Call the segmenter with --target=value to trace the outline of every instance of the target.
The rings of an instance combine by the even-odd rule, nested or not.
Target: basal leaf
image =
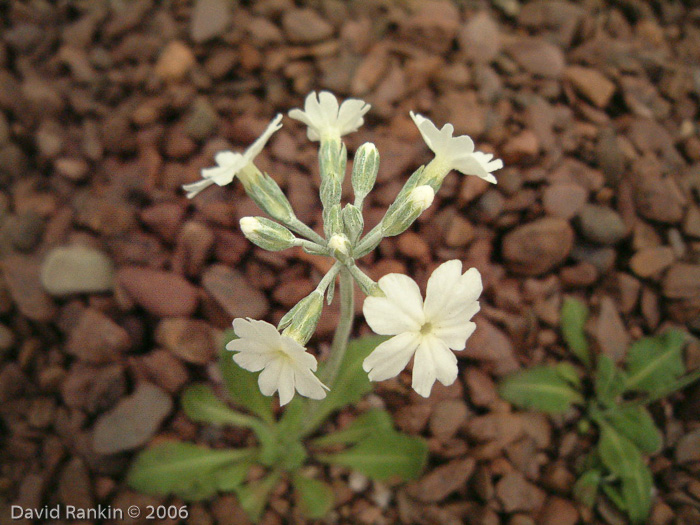
[[[651,470],[642,462],[637,465],[637,470],[630,476],[622,479],[621,493],[626,505],[626,511],[631,521],[634,525],[647,523],[652,504],[653,482],[653,478]]]
[[[252,521],[258,523],[267,505],[271,493],[277,484],[280,478],[280,472],[274,471],[261,480],[254,481],[242,486],[238,489],[237,494],[241,506]]]
[[[608,424],[601,423],[601,433],[597,448],[600,457],[605,467],[612,473],[621,478],[629,477],[637,472],[639,464],[643,464],[641,453],[637,447],[630,440]]]
[[[560,318],[562,334],[567,345],[572,352],[582,363],[588,367],[591,365],[591,359],[588,342],[586,338],[584,328],[589,315],[588,307],[580,300],[570,297],[566,297],[563,302]]]
[[[321,447],[339,444],[352,444],[357,442],[374,432],[381,431],[389,431],[393,429],[393,422],[389,413],[380,409],[372,409],[360,415],[346,428],[318,438],[312,441],[313,445]]]
[[[650,414],[646,408],[642,406],[629,406],[627,407],[616,407],[605,413],[605,419],[621,434],[630,440],[644,453],[651,454],[658,452],[662,445],[662,436],[655,424]]]
[[[686,339],[682,331],[670,330],[656,337],[642,338],[631,345],[627,357],[627,381],[625,386],[627,390],[641,390],[652,394],[663,389],[683,374],[685,369],[682,357],[682,350]]]
[[[292,481],[295,493],[297,503],[306,517],[312,519],[321,519],[333,508],[335,497],[332,489],[327,483],[298,474],[293,476]]]
[[[220,354],[219,366],[222,373],[225,384],[232,400],[235,404],[245,408],[251,412],[257,415],[265,421],[271,423],[274,421],[271,398],[263,395],[260,391],[257,381],[257,374],[246,371],[236,364],[233,360],[233,352],[225,350],[225,347]],[[225,333],[224,340],[227,343],[236,338],[234,331],[230,330]]]
[[[388,338],[381,336],[371,336],[353,340],[349,344],[333,387],[324,399],[316,405],[307,422],[305,434],[308,434],[314,430],[333,412],[342,408],[347,405],[356,403],[365,395],[373,389],[366,372],[362,369],[362,362],[378,345]]]
[[[541,411],[553,414],[568,412],[572,404],[583,402],[583,396],[569,384],[567,380],[562,377],[556,367],[544,366],[537,366],[530,369],[518,372],[506,377],[499,385],[499,392],[502,397],[513,404],[523,408]]]
[[[168,442],[152,447],[141,452],[131,466],[127,476],[127,482],[133,488],[144,493],[156,495],[173,494],[185,500],[198,500],[211,497],[218,489],[214,474],[220,469],[247,460],[255,454],[254,449],[232,450],[215,450],[188,443]]]
[[[260,420],[247,415],[236,412],[224,404],[214,393],[209,386],[202,384],[195,384],[187,389],[183,394],[181,399],[182,407],[187,416],[194,421],[219,425],[229,425],[253,428],[259,425]]]
[[[369,477],[380,481],[395,477],[403,481],[414,479],[418,477],[423,469],[427,460],[428,449],[425,441],[419,438],[392,431],[393,432],[376,432],[362,440],[352,447],[336,454],[318,455],[319,460],[332,464],[342,465],[357,471]]]
[[[619,369],[611,358],[604,354],[600,354],[597,359],[597,364],[594,379],[594,386],[597,399],[605,406],[609,406],[615,404],[618,396],[622,394],[625,388],[625,373]]]
[[[597,497],[598,492],[602,477],[600,471],[596,470],[590,470],[583,473],[575,483],[573,487],[573,494],[580,502],[589,507],[593,506]]]
[[[231,492],[237,490],[243,483],[246,479],[249,470],[253,463],[252,458],[253,457],[219,468],[213,474],[215,484],[218,490],[222,492]]]

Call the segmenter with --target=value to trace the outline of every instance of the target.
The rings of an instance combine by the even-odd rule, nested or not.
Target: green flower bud
[[[251,199],[263,210],[275,219],[283,223],[288,223],[295,216],[291,205],[279,186],[269,175],[263,174],[254,166],[250,164],[243,170],[252,170],[245,178],[241,178],[246,192]]]
[[[375,185],[379,164],[379,152],[374,144],[368,142],[359,147],[355,154],[351,179],[353,189],[355,196],[355,205],[360,209],[365,198]]]
[[[271,251],[280,251],[295,246],[296,237],[287,228],[263,217],[243,217],[240,221],[240,226],[242,231],[248,240],[262,248]]]
[[[343,223],[340,204],[336,204],[328,208],[324,209],[323,213],[324,227],[324,231],[326,238],[329,238],[335,234],[343,233]]]
[[[341,202],[342,184],[345,174],[347,159],[347,152],[346,147],[339,142],[331,141],[322,141],[319,153],[319,160],[321,181],[320,192],[320,198],[325,210]]]
[[[364,228],[364,223],[362,214],[359,208],[351,204],[347,204],[341,213],[345,232],[352,245],[355,245],[362,233]]]
[[[328,247],[335,258],[344,263],[350,256],[351,250],[351,246],[349,241],[347,237],[343,234],[335,234],[329,239],[328,243]]]
[[[283,335],[289,336],[297,341],[303,346],[307,343],[315,331],[320,316],[323,308],[323,294],[315,289],[312,293],[297,303],[279,322],[278,329],[284,329]]]
[[[423,185],[415,188],[391,205],[381,223],[382,233],[385,237],[398,235],[408,229],[411,225],[420,215],[420,214],[432,204],[435,194],[434,190],[429,185]]]

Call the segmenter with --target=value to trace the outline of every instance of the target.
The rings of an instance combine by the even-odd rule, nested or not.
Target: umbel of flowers
[[[482,290],[481,275],[473,268],[463,271],[460,260],[451,260],[439,266],[428,280],[425,301],[416,282],[406,275],[389,274],[375,282],[356,265],[356,261],[376,248],[383,238],[401,234],[430,206],[444,179],[451,170],[496,182],[492,172],[503,167],[502,161],[475,149],[469,136],[454,136],[454,127],[446,123],[440,130],[427,118],[411,112],[411,116],[426,143],[435,155],[431,162],[417,169],[409,178],[379,224],[364,235],[363,204],[375,183],[379,165],[379,153],[374,144],[364,143],[355,153],[351,175],[354,201],[343,205],[341,198],[342,183],[346,174],[347,151],[341,137],[358,130],[371,106],[362,100],[350,99],[339,105],[335,96],[326,91],[307,95],[304,109],[293,109],[288,116],[305,123],[309,140],[319,142],[320,198],[323,208],[323,236],[316,232],[297,218],[287,198],[273,179],[255,166],[255,159],[272,135],[281,128],[282,114],[277,115],[258,139],[243,153],[224,151],[215,155],[217,166],[202,170],[202,180],[184,186],[190,199],[213,184],[224,186],[238,177],[247,193],[273,220],[262,217],[245,217],[239,222],[243,233],[253,243],[266,250],[277,251],[298,246],[309,253],[331,257],[335,262],[313,291],[284,315],[277,327],[261,320],[235,319],[232,324],[237,338],[227,345],[238,365],[251,372],[260,372],[258,381],[261,392],[268,396],[278,392],[281,406],[287,404],[296,393],[312,399],[322,399],[332,386],[345,352],[353,321],[353,279],[366,295],[363,311],[367,324],[379,335],[393,336],[381,344],[364,360],[363,367],[372,382],[396,377],[414,357],[412,386],[421,396],[428,397],[436,380],[447,386],[455,381],[458,372],[455,351],[463,350],[476,325],[470,320],[479,310],[478,299]],[[317,377],[317,359],[304,348],[315,330],[325,302],[331,304],[337,278],[339,282],[340,318],[323,376]]]

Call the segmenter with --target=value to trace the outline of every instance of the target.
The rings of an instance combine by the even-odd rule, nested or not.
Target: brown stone
[[[458,42],[465,53],[472,61],[487,63],[492,61],[500,52],[501,46],[499,30],[497,22],[489,15],[488,11],[479,11],[469,18],[467,22],[458,33]]]
[[[556,496],[550,498],[547,502],[539,523],[543,525],[576,525],[579,520],[579,513],[575,505],[568,500]]]
[[[700,297],[700,265],[694,265],[683,263],[675,263],[668,271],[665,275],[662,283],[663,295],[670,299],[688,299]]]
[[[187,317],[193,314],[197,306],[198,300],[196,287],[177,274],[141,267],[127,266],[119,269],[117,273],[117,284],[123,288],[130,298],[150,313],[160,317]]]
[[[207,292],[224,310],[231,318],[248,317],[259,319],[264,317],[268,310],[270,304],[264,294],[250,285],[247,279],[242,273],[223,265],[218,264],[209,267],[205,272],[202,278],[202,285]]]
[[[455,460],[434,469],[431,472],[415,483],[408,489],[412,496],[421,501],[426,502],[436,502],[441,501],[454,492],[466,486],[468,480],[472,474],[476,465],[474,458],[468,457],[467,458]]]
[[[318,42],[330,38],[333,33],[333,27],[314,10],[309,8],[286,10],[282,18],[282,26],[285,33],[290,42],[295,43],[301,43],[305,44]]]
[[[630,260],[630,267],[636,275],[643,278],[647,278],[657,276],[674,262],[675,256],[672,247],[661,246],[660,247],[646,248],[635,253]]]
[[[205,321],[183,318],[168,318],[160,321],[155,332],[155,338],[158,343],[178,357],[187,362],[203,365],[213,360],[216,354],[216,347],[210,326]]]
[[[43,289],[40,279],[40,267],[37,261],[28,257],[17,255],[10,255],[0,262],[0,268],[4,276],[5,282],[12,298],[23,315],[32,320],[42,322],[50,321],[56,315],[57,311],[55,304]]]
[[[574,241],[574,233],[569,223],[563,219],[546,217],[531,223],[520,226],[508,233],[503,241],[503,254],[510,269],[515,272],[526,275],[542,275],[564,261],[572,250]]]
[[[597,70],[590,68],[574,65],[566,68],[565,73],[565,77],[580,94],[599,108],[606,108],[616,89],[615,84]]]
[[[606,296],[601,299],[600,306],[600,311],[596,321],[594,335],[603,353],[607,355],[616,362],[620,361],[624,358],[629,342],[629,337],[615,305],[614,301],[609,297]]]
[[[573,183],[562,182],[553,184],[545,189],[543,195],[543,205],[546,212],[550,215],[564,219],[570,219],[577,215],[586,203],[588,196],[588,191],[580,185]]]
[[[495,487],[496,495],[502,505],[504,512],[509,513],[520,511],[533,511],[539,509],[544,503],[546,495],[540,488],[528,481],[522,473],[514,471],[506,474],[499,480]]]
[[[429,422],[429,427],[433,436],[434,436],[442,441],[446,441],[454,437],[467,418],[468,413],[468,409],[464,401],[456,399],[449,399],[438,402],[434,407]]]
[[[157,349],[142,357],[142,362],[150,379],[157,385],[171,393],[176,393],[187,383],[189,376],[187,369],[171,352],[163,349]]]
[[[195,64],[196,60],[193,52],[187,45],[180,41],[174,40],[166,45],[156,63],[154,69],[155,74],[160,78],[167,81],[177,81],[183,79]]]
[[[92,308],[86,308],[79,319],[75,328],[71,331],[66,344],[66,351],[89,363],[104,363],[118,360],[124,352],[130,348],[131,340],[127,331],[101,312]]]
[[[560,48],[540,38],[524,37],[526,38],[519,38],[506,46],[506,50],[521,67],[531,74],[553,78],[558,78],[563,74],[565,63],[564,54]]]
[[[478,368],[470,367],[465,370],[464,375],[464,379],[468,394],[469,401],[474,405],[480,407],[488,407],[498,399],[498,397],[494,383],[490,376]]]

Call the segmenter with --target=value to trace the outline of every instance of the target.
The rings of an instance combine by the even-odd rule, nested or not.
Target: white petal
[[[341,136],[356,131],[364,122],[363,115],[368,112],[371,106],[363,101],[358,99],[348,99],[342,103],[339,110],[336,125],[340,132]]]
[[[495,176],[494,178],[472,154],[469,154],[461,157],[455,158],[451,164],[454,169],[466,175],[475,175],[486,180],[492,179],[495,180]]]
[[[474,151],[473,155],[476,159],[483,167],[487,172],[492,172],[503,168],[503,161],[500,159],[493,159],[493,154],[488,154],[478,151]]]
[[[247,319],[237,318],[233,320],[233,326],[235,334],[240,338],[246,338],[258,341],[276,350],[281,346],[280,340],[281,336],[273,325],[265,321],[248,318]]]
[[[452,350],[459,351],[465,348],[467,339],[472,335],[476,328],[476,323],[469,321],[460,321],[462,322],[446,323],[438,325],[433,328],[432,335],[440,339]]]
[[[363,307],[363,312],[368,323],[372,330],[381,335],[394,335],[406,331],[418,331],[424,322],[422,298],[417,284],[407,276],[399,274],[390,274],[381,278],[378,283],[381,290],[385,293],[385,297],[366,297]]]
[[[378,345],[375,349],[363,362],[363,369],[367,372],[371,381],[382,381],[397,376],[406,366],[410,360],[419,344],[421,339],[417,333],[413,332],[405,332],[390,339]]]
[[[296,389],[300,395],[313,399],[322,399],[326,397],[326,392],[328,389],[310,370],[297,369],[295,372],[295,381]]]
[[[331,93],[327,91],[323,91],[319,93],[319,103],[323,124],[326,127],[335,126],[338,118],[339,106],[336,97]]]
[[[263,133],[257,140],[250,145],[243,155],[246,161],[244,165],[239,168],[240,170],[249,163],[253,162],[254,158],[260,153],[272,135],[282,127],[281,122],[282,118],[282,114],[277,114],[275,118],[272,120]]]
[[[462,265],[461,261],[455,259],[446,262],[437,267],[431,275],[428,281],[426,289],[426,295],[424,308],[426,320],[431,321],[439,319],[443,312],[451,307],[451,301],[450,299],[453,295],[462,275]]]
[[[295,371],[289,362],[285,362],[282,366],[278,381],[278,386],[280,402],[280,406],[283,406],[290,402],[294,395],[295,389]]]
[[[424,397],[429,397],[433,385],[436,379],[447,386],[453,383],[456,379],[458,372],[457,361],[456,357],[447,347],[443,342],[435,337],[425,337],[416,352],[414,361],[413,372],[412,386],[417,393]]]
[[[186,197],[190,199],[196,196],[197,194],[213,184],[215,183],[211,180],[204,179],[193,183],[183,185],[182,187],[187,193]]]
[[[280,359],[275,359],[270,362],[260,374],[258,378],[258,382],[261,393],[267,396],[271,396],[279,388],[280,376],[283,366],[283,361]]]
[[[271,363],[274,358],[274,354],[261,354],[249,352],[240,352],[232,356],[233,360],[242,368],[251,372],[257,372],[264,369]]]
[[[446,146],[445,155],[452,158],[456,158],[461,156],[465,156],[474,152],[474,144],[471,138],[466,135],[455,137],[450,137],[450,138]]]
[[[435,152],[434,147],[437,140],[439,143],[440,132],[434,124],[428,119],[419,114],[409,113],[418,128],[424,140],[430,149]]]

